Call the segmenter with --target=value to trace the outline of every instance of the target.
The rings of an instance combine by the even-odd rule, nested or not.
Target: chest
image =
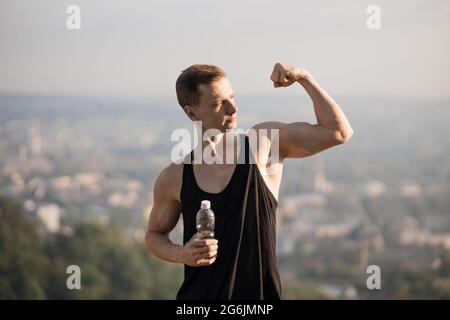
[[[231,181],[237,169],[237,164],[221,164],[219,165],[193,165],[193,169],[194,177],[199,188],[205,192],[210,193],[219,193],[223,191],[228,185]]]

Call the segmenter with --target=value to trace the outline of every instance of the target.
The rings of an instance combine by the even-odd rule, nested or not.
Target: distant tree
[[[438,274],[443,277],[450,277],[450,251],[448,250],[444,250],[440,257],[441,263],[438,269]]]
[[[298,280],[292,279],[287,280],[289,281],[283,281],[282,294],[284,300],[296,300],[309,299],[307,300],[314,299],[316,300],[321,299],[327,299],[326,295],[320,291],[320,289],[318,285],[311,282],[306,282]]]
[[[51,235],[40,233],[39,222],[30,220],[25,215],[22,207],[18,201],[0,197],[0,299],[174,299],[182,280],[183,272],[182,266],[163,262],[151,256],[147,251],[143,243],[128,237],[117,226],[106,226],[90,223],[81,223],[74,226],[73,235],[69,236],[62,234]],[[68,290],[66,283],[69,274],[65,272],[69,265],[78,265],[81,270],[81,289]]]
[[[118,228],[101,226],[102,225],[82,223],[75,227],[73,236],[69,237],[62,235],[58,235],[52,244],[47,247],[47,252],[51,261],[56,263],[51,271],[53,280],[47,289],[50,298],[93,299],[173,299],[176,294],[175,289],[180,285],[182,270],[153,259],[145,250],[144,245],[132,239],[127,239]],[[81,269],[82,279],[82,290],[68,290],[65,286],[67,275],[65,269],[70,264],[78,265]]]
[[[42,299],[46,298],[44,287],[46,280],[46,271],[49,265],[47,257],[42,254],[42,240],[38,234],[38,224],[26,218],[23,208],[19,202],[15,200],[0,197],[0,299]]]

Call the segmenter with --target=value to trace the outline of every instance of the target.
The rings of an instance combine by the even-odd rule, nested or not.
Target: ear
[[[196,114],[195,110],[192,106],[188,105],[187,105],[183,108],[187,116],[193,121],[198,121],[199,119]]]

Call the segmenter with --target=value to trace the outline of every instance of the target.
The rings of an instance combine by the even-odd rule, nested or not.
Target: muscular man
[[[224,70],[212,65],[193,65],[182,72],[176,83],[177,98],[184,111],[192,121],[201,121],[202,133],[214,128],[217,132],[198,144],[181,164],[173,163],[164,168],[157,178],[154,187],[154,202],[149,218],[146,244],[151,253],[166,261],[184,264],[184,281],[177,295],[177,299],[281,299],[281,284],[276,259],[275,213],[277,206],[284,159],[306,157],[348,141],[354,133],[345,115],[338,105],[307,71],[290,65],[276,63],[270,78],[276,88],[300,84],[306,91],[312,100],[317,121],[316,125],[303,122],[284,123],[272,121],[255,124],[251,129],[257,132],[276,129],[278,142],[273,144],[273,136],[268,134],[258,141],[256,150],[251,149],[248,134],[235,134],[229,129],[236,129],[238,110],[234,100],[234,92]],[[215,239],[207,239],[197,233],[195,219],[201,200],[209,200],[216,216]],[[232,154],[233,164],[226,161],[215,163],[197,162],[207,149],[212,150],[212,154],[227,159],[227,153]],[[183,245],[176,244],[171,241],[169,235],[179,219],[183,214]],[[222,148],[218,145],[234,147],[241,152],[231,152],[229,147]],[[271,153],[278,154],[278,159],[269,161]],[[267,170],[270,166],[278,170]]]

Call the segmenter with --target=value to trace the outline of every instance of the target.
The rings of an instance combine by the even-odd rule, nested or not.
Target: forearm
[[[160,233],[154,232],[148,232],[145,238],[147,248],[150,252],[156,256],[161,259],[169,262],[180,263],[179,258],[178,260],[180,250],[182,247],[181,245],[175,244],[170,240],[169,236]]]
[[[326,128],[339,133],[341,135],[341,139],[345,140],[352,135],[353,131],[343,111],[330,95],[318,84],[312,76],[308,74],[307,76],[297,81],[305,88],[312,101],[317,121],[318,124]]]

